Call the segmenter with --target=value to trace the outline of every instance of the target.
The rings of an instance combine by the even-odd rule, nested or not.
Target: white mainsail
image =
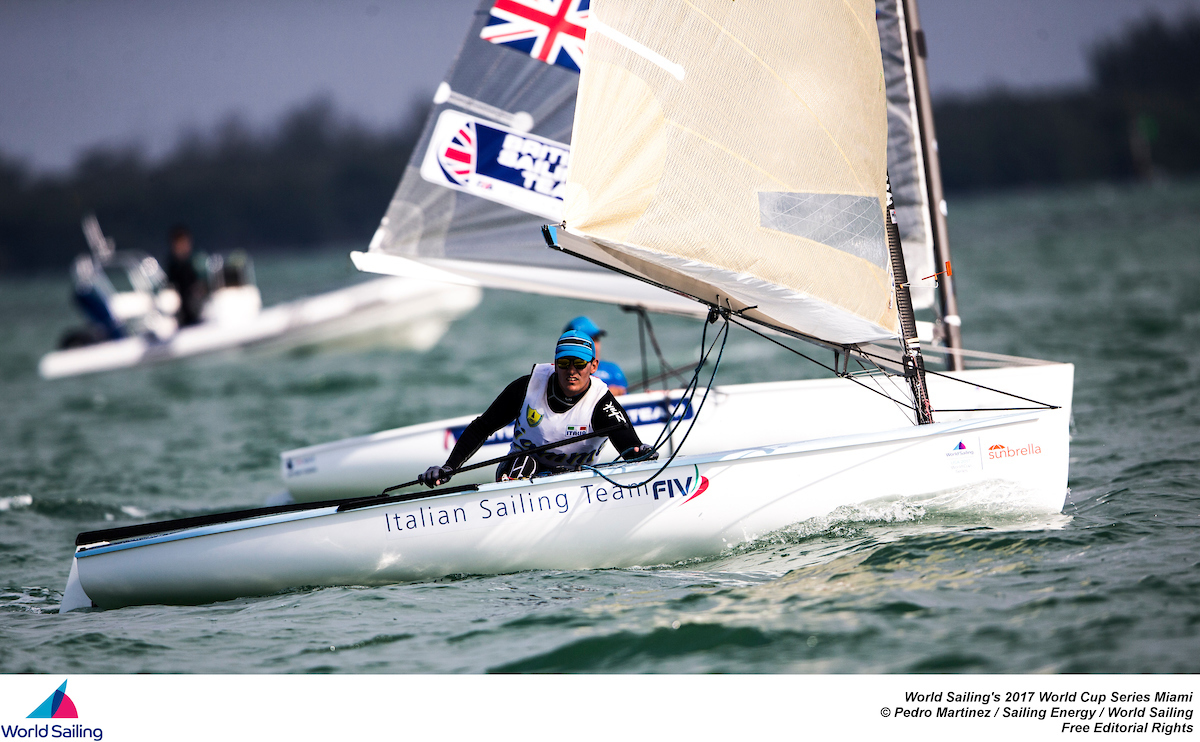
[[[546,248],[539,226],[561,219],[562,191],[565,186],[583,35],[588,15],[586,0],[558,0],[559,26],[539,38],[526,33],[507,33],[506,23],[515,17],[504,1],[482,0],[446,81],[439,86],[430,115],[399,186],[366,253],[351,254],[360,270],[464,284],[643,306],[649,310],[697,315],[705,311],[692,302],[629,278],[612,274]],[[510,37],[518,40],[510,46],[501,42]]]
[[[777,326],[836,343],[856,343],[897,336],[898,326],[885,233],[887,116],[881,55],[873,0],[819,0],[790,7],[786,14],[767,2],[612,0],[592,7],[587,64],[581,76],[566,194],[564,248],[711,303],[728,307]]]
[[[578,75],[572,68],[543,62],[546,52],[527,53],[493,43],[501,3],[483,0],[447,79],[439,88],[424,131],[398,189],[367,252],[352,255],[362,270],[641,306],[662,311],[700,313],[703,309],[674,295],[605,271],[546,249],[536,229],[540,224],[561,219],[561,197],[570,151]],[[888,87],[888,167],[892,174],[897,217],[913,276],[921,277],[932,262],[925,221],[919,138],[915,138],[911,69],[904,54],[891,48],[904,43],[898,0],[876,0],[876,22],[883,41],[882,60]],[[564,0],[557,4],[568,28],[577,34],[591,22],[586,0]],[[914,304],[922,308],[932,302],[932,291],[914,282]],[[501,159],[511,166],[520,150],[528,157],[523,166],[495,176]],[[498,155],[486,154],[477,131],[501,145]],[[471,141],[454,141],[454,135],[461,130]]]

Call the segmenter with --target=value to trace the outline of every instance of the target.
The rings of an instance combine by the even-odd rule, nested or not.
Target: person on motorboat
[[[627,393],[628,383],[625,374],[619,366],[611,361],[601,360],[601,339],[607,332],[599,327],[588,316],[578,316],[568,322],[563,331],[574,330],[588,335],[594,341],[598,363],[594,376],[605,383],[614,396],[621,396]]]
[[[114,290],[104,275],[103,268],[89,255],[83,255],[78,257],[72,267],[73,288],[75,302],[90,322],[89,326],[82,330],[74,330],[60,343],[60,347],[69,348],[110,340],[120,339],[126,335],[124,326],[114,315],[109,300]]]
[[[595,344],[584,332],[569,330],[561,334],[556,344],[554,364],[535,364],[531,373],[510,383],[483,414],[470,423],[459,438],[444,465],[429,467],[417,480],[431,488],[448,482],[454,472],[495,432],[515,421],[514,440],[509,449],[510,454],[597,431],[610,431],[607,436],[595,436],[547,450],[519,456],[498,466],[495,481],[528,478],[574,471],[595,461],[605,440],[611,440],[624,459],[656,459],[657,455],[650,446],[642,444],[626,413],[604,382],[594,376],[598,363]]]
[[[201,321],[201,311],[210,291],[207,280],[196,270],[192,253],[192,239],[190,231],[184,225],[176,225],[169,232],[170,250],[166,266],[167,280],[179,295],[180,305],[177,316],[179,327],[197,324]]]

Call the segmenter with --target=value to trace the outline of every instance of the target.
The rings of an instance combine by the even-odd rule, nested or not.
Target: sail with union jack
[[[491,10],[488,23],[481,32],[479,37],[492,43],[511,47],[541,61],[579,72],[583,64],[586,32],[590,0],[496,0]]]
[[[562,198],[569,161],[569,146],[545,138],[521,132],[447,108],[439,116],[419,171],[425,182],[463,192],[530,214],[536,214],[548,219],[561,219]]]

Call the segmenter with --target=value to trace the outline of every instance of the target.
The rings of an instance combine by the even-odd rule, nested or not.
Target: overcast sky
[[[342,111],[377,129],[397,124],[418,96],[431,95],[453,58],[479,0],[0,0],[0,151],[43,171],[67,169],[83,149],[100,144],[141,144],[152,156],[166,153],[186,128],[203,131],[233,113],[258,126],[268,126],[287,110],[319,95],[328,95]],[[1125,23],[1155,11],[1170,19],[1187,10],[1200,12],[1200,0],[920,0],[921,17],[929,39],[931,85],[934,93],[973,92],[1000,85],[1020,89],[1083,84],[1087,76],[1086,50],[1098,39],[1118,32]]]

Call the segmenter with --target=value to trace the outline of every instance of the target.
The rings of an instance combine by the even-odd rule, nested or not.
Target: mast
[[[924,364],[917,332],[915,319],[898,227],[895,220],[894,205],[889,183],[887,191],[887,207],[885,211],[887,241],[892,269],[896,303],[900,321],[900,340],[903,358],[904,374],[911,388],[918,425],[933,424],[932,409],[927,390]]]
[[[950,259],[944,195],[926,64],[927,51],[924,34],[920,24],[916,0],[899,0],[902,4],[913,76],[912,82],[917,104],[917,122],[921,139],[928,196],[927,200],[933,229],[933,246],[937,266],[944,266]],[[946,345],[951,351],[962,350],[961,328],[953,277],[947,274],[941,276],[938,282],[939,312]],[[964,366],[960,353],[950,352],[948,356],[949,370],[963,370]]]

